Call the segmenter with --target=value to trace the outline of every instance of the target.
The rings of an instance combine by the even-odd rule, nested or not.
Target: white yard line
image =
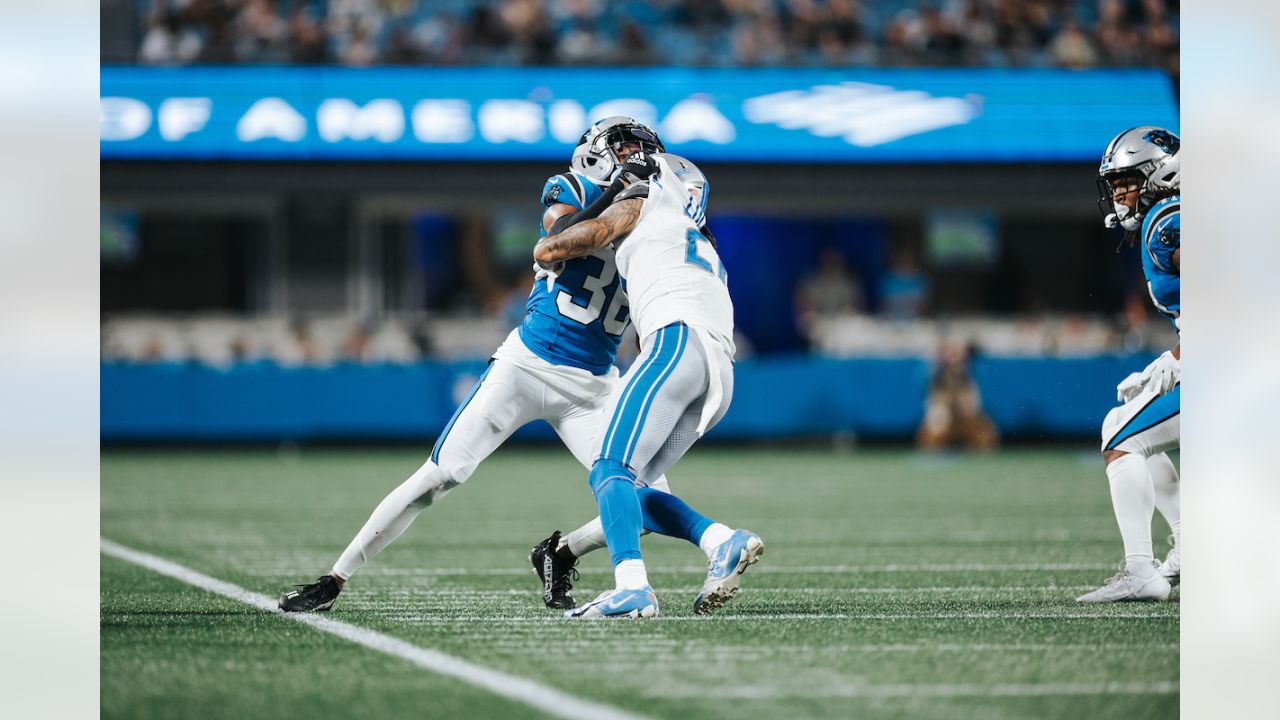
[[[711,697],[732,699],[835,698],[865,698],[876,699],[901,698],[1019,697],[1126,695],[1166,695],[1179,693],[1179,683],[1169,681],[1148,682],[1064,683],[1008,683],[992,685],[972,684],[869,684],[828,685],[820,688],[758,685],[710,688],[698,687],[679,688],[665,687],[662,693],[662,698],[695,697],[704,698]]]
[[[1096,589],[1097,585],[1057,586],[943,586],[907,587],[750,587],[750,594],[809,595],[852,594],[941,594],[964,593],[1009,593],[1013,592],[1062,594]],[[419,587],[411,586],[377,590],[376,598],[439,598],[461,597],[475,599],[498,599],[510,597],[528,597],[532,591],[527,589],[476,590],[464,587]],[[660,594],[697,593],[701,586],[670,587],[660,586],[653,589]],[[359,591],[354,591],[347,603],[360,601]]]
[[[752,569],[752,574],[800,573],[811,574],[892,573],[948,572],[1113,571],[1117,568],[1114,563],[928,563],[918,564],[820,565],[767,565]],[[451,575],[486,576],[530,575],[532,568],[525,566],[518,568],[376,568],[363,570],[364,575],[446,576]],[[649,570],[649,574],[684,573],[706,573],[706,565],[667,568],[655,567]],[[612,574],[612,568],[580,568],[582,574]]]
[[[376,651],[400,658],[429,671],[459,680],[566,720],[640,720],[644,717],[618,708],[578,698],[538,682],[484,667],[438,651],[417,646],[388,635],[314,614],[280,613],[275,599],[214,578],[168,560],[123,546],[103,538],[100,543],[103,554],[143,567],[185,583],[306,625]]]
[[[1179,616],[1171,614],[1132,615],[1096,612],[1031,613],[1011,612],[958,612],[954,613],[800,613],[745,615],[661,616],[644,622],[756,622],[822,620],[886,620],[890,621],[909,620],[1042,620],[1073,619],[1138,620],[1178,620]],[[414,613],[402,613],[389,616],[383,619],[416,624],[501,623],[548,623],[563,622],[558,616],[501,615],[421,615]]]

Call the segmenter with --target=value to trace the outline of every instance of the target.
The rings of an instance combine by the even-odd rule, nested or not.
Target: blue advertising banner
[[[284,368],[265,361],[220,368],[191,363],[130,364],[109,362],[101,364],[101,436],[104,441],[308,440],[345,438],[416,439],[430,444],[486,367],[483,359],[451,362],[429,361],[404,366],[341,364],[329,367]],[[835,359],[798,355],[753,358],[735,365],[735,394],[727,415],[707,436],[713,440],[775,439],[849,433],[869,437],[911,439],[923,418],[930,366],[919,358],[863,358]],[[985,409],[1003,434],[1030,438],[1097,437],[1103,417],[1115,403],[1115,382],[1150,362],[1149,354],[1076,358],[977,358],[973,369]],[[554,440],[555,433],[540,421],[518,432],[516,438]]]
[[[225,67],[107,67],[101,70],[100,143],[102,159],[419,160],[564,160],[589,122],[610,115],[631,115],[656,128],[670,149],[700,160],[731,162],[814,162],[829,163],[1093,161],[1115,132],[1140,124],[1156,124],[1178,131],[1178,111],[1169,79],[1159,71],[764,69],[383,68]]]

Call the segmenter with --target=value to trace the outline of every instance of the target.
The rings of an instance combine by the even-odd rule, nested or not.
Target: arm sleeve
[[[1175,212],[1168,217],[1160,219],[1151,230],[1147,242],[1147,250],[1154,264],[1163,271],[1174,274],[1179,274],[1178,269],[1172,258],[1174,252],[1180,249],[1180,212]]]

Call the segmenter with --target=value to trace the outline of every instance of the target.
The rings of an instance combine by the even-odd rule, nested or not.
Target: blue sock
[[[700,514],[675,495],[643,486],[636,491],[643,514],[644,528],[658,534],[685,539],[697,546],[703,533],[714,521]]]
[[[597,501],[604,534],[613,565],[629,559],[641,559],[639,541],[642,524],[642,513],[634,481],[635,475],[621,463],[606,459],[599,459],[589,473],[589,484]]]

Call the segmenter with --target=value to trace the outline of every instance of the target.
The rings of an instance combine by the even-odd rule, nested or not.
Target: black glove
[[[658,171],[657,160],[648,153],[640,151],[631,154],[620,168],[618,177],[626,180],[628,184],[646,180]]]

